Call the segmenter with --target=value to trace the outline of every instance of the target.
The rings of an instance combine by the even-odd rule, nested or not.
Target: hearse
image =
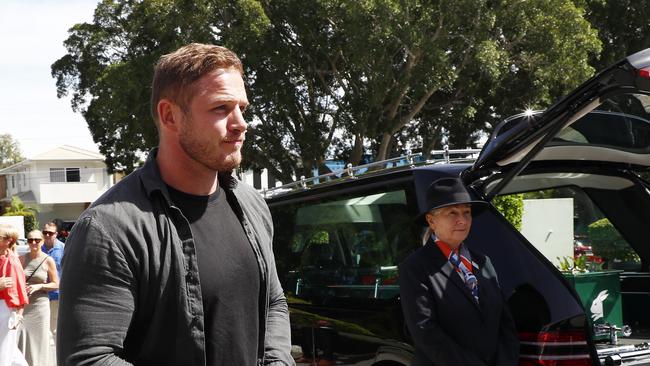
[[[520,365],[631,365],[650,364],[650,183],[650,49],[631,56],[606,69],[543,112],[526,112],[507,119],[497,126],[478,155],[460,162],[420,161],[412,155],[303,180],[265,192],[275,226],[274,250],[278,271],[290,307],[293,353],[298,365],[344,365],[393,366],[410,364],[414,349],[402,317],[397,265],[422,244],[423,225],[414,219],[421,213],[426,188],[433,180],[447,176],[460,177],[474,196],[494,203],[507,197],[524,198],[525,223],[511,223],[494,204],[475,218],[466,245],[491,257],[520,334]],[[579,272],[576,264],[562,269],[560,256],[545,246],[556,237],[565,237],[555,244],[573,256],[574,236],[591,246],[600,262],[588,272]]]

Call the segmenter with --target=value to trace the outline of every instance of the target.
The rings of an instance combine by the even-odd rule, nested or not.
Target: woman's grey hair
[[[423,233],[422,240],[422,245],[424,246],[428,242],[429,238],[434,237],[435,239],[435,234],[433,230],[432,230],[430,226],[427,226],[425,232]],[[439,209],[434,209],[428,212],[427,214],[435,215],[439,213],[440,209],[438,208]],[[426,213],[425,216],[426,218]]]
[[[424,246],[432,236],[436,236],[435,235],[433,231],[430,227],[427,227],[423,235],[422,240],[422,245]]]

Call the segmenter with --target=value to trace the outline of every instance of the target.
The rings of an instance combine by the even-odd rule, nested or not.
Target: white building
[[[27,205],[35,208],[39,211],[38,219],[41,224],[58,219],[65,221],[75,221],[80,213],[86,208],[112,185],[112,180],[107,173],[103,155],[90,151],[66,145],[59,147],[23,161],[0,171],[0,175],[4,175],[6,179],[6,196],[1,201],[10,202],[12,196],[18,196]]]
[[[260,191],[264,191],[274,187],[282,185],[282,183],[278,181],[270,174],[269,174],[267,169],[255,170],[250,169],[240,173],[240,177],[243,182],[252,186]]]

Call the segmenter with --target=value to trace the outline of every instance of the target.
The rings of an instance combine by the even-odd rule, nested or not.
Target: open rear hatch
[[[650,215],[645,208],[650,206],[650,191],[646,182],[650,169],[650,48],[628,57],[598,74],[543,112],[527,112],[507,119],[495,129],[472,167],[463,173],[462,179],[488,200],[500,194],[531,191],[544,186],[580,185],[595,191],[611,187],[612,192],[635,189],[640,201],[648,201],[634,208],[635,227],[629,224],[625,233],[640,258],[642,265],[638,275],[649,283],[650,246],[641,231],[650,225]],[[594,343],[598,358],[604,364],[650,364],[650,333],[637,338]],[[594,334],[613,340],[624,333],[620,328],[594,327]],[[611,331],[611,338],[605,335]],[[650,318],[645,309],[645,317]]]

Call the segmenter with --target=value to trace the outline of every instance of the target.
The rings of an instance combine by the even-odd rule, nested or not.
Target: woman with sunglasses
[[[17,365],[27,365],[23,355],[17,347],[17,328],[22,320],[23,312],[23,308],[28,302],[25,280],[23,269],[19,260],[13,249],[18,239],[18,231],[13,226],[6,224],[0,224],[0,300],[0,344],[0,366]]]
[[[59,288],[59,280],[54,259],[41,251],[43,236],[40,230],[33,230],[28,233],[27,238],[30,251],[20,258],[25,272],[27,285],[27,292],[29,296],[29,305],[25,306],[24,317],[24,342],[18,342],[25,347],[23,351],[29,365],[47,365],[51,363],[49,358],[50,332],[50,312],[48,292]]]

